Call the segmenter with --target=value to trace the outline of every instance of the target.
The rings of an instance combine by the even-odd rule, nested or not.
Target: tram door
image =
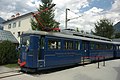
[[[30,45],[30,36],[26,35],[28,36],[24,35],[26,36],[22,36],[20,43],[21,44],[20,51],[20,61],[23,62],[27,62],[28,49],[28,48]]]
[[[29,61],[30,65],[32,68],[36,68],[37,66],[38,59],[39,47],[39,38],[41,37],[34,35],[32,36],[30,36],[30,48],[29,55],[30,53],[29,57]]]
[[[34,35],[30,35],[22,37],[22,41],[21,54],[21,59],[22,57],[21,61],[23,62],[27,62],[26,63],[25,67],[36,68],[37,66],[37,57],[39,46],[39,37]]]
[[[82,45],[83,55],[84,56],[88,57],[89,55],[89,42],[87,41],[82,41]]]

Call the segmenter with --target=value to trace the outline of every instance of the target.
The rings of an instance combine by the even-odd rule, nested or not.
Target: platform
[[[38,74],[34,75],[30,74],[32,75],[28,74],[19,75],[12,77],[0,79],[3,80],[120,80],[120,59],[116,59],[118,60],[114,60],[106,61],[106,66],[104,67],[102,62],[100,62],[100,66],[99,70],[97,67],[97,63],[89,64],[84,66],[80,66],[72,68],[59,71],[49,73],[45,74]]]

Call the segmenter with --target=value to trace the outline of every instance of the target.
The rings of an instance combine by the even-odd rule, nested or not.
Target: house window
[[[13,23],[13,28],[17,27],[16,26],[16,22]]]
[[[15,32],[12,33],[15,34]]]
[[[18,27],[22,26],[21,25],[21,21],[18,22]]]
[[[9,24],[8,27],[9,30],[11,28],[11,24]]]

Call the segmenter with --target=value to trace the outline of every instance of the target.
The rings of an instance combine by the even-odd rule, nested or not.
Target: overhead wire
[[[83,16],[83,15],[78,15],[78,14],[78,13],[73,12],[75,11],[69,10],[71,12],[75,14],[76,15],[77,15],[79,16],[72,18],[68,19],[68,21],[75,19],[77,19]],[[63,12],[66,12],[62,9],[57,7],[55,7]],[[72,16],[71,13],[70,16]]]
[[[77,17],[72,18],[69,20],[77,19],[83,16],[84,15],[80,15]],[[76,15],[78,15],[78,13],[73,12],[75,11],[69,10]]]

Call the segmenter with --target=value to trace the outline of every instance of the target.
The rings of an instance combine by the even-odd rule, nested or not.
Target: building
[[[3,22],[4,28],[4,30],[9,31],[14,35],[16,39],[20,42],[20,36],[24,30],[25,31],[32,30],[31,23],[31,19],[33,19],[33,14],[32,16],[33,12],[28,13],[23,15],[18,14],[18,13],[15,15],[11,16],[11,19],[7,20],[8,21]]]
[[[9,31],[0,30],[0,42],[7,40],[12,42],[13,43],[18,44],[18,43],[17,39],[13,36],[11,32]]]

